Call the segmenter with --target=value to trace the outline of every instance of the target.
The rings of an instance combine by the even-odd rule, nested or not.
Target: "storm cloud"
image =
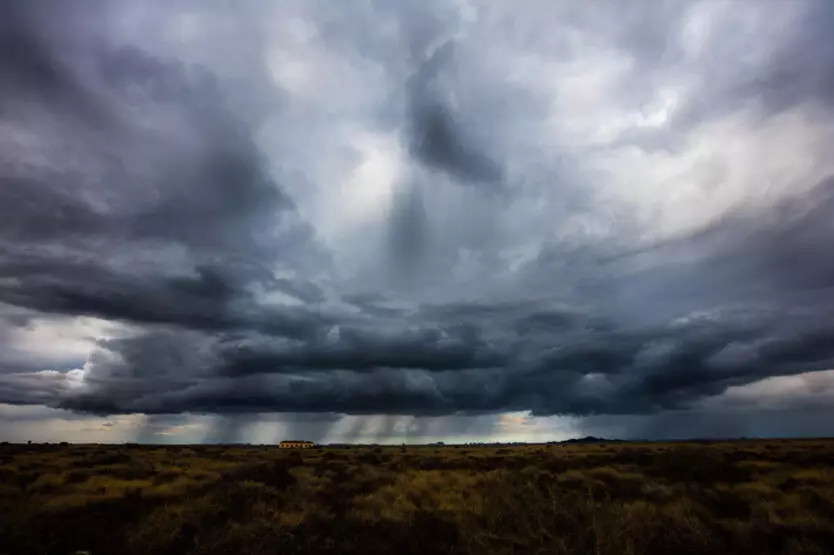
[[[0,380],[0,406],[39,406],[53,414],[147,419],[143,438],[183,426],[188,414],[216,419],[203,441],[236,441],[261,423],[284,417],[310,438],[338,428],[343,437],[444,436],[431,422],[445,422],[450,434],[507,432],[515,418],[565,417],[627,437],[709,433],[718,413],[743,405],[745,423],[735,428],[767,431],[774,421],[768,404],[785,408],[774,385],[823,376],[834,367],[834,257],[834,45],[826,38],[834,12],[827,1],[643,2],[594,6],[529,0],[516,7],[485,2],[375,2],[327,7],[301,2],[192,3],[155,1],[133,4],[6,1],[0,11]],[[814,406],[793,395],[792,414],[813,413]],[[810,430],[804,415],[791,434]]]

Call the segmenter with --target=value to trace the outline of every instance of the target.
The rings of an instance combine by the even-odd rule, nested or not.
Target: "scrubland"
[[[301,451],[251,446],[15,446],[0,446],[0,554],[93,554],[463,553],[700,554],[811,554],[834,553],[834,440],[774,440],[726,442],[563,445],[530,445],[506,447],[438,446],[322,448]]]

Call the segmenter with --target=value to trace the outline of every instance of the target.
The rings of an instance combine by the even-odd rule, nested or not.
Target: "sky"
[[[137,2],[5,0],[0,12],[0,441],[272,442],[296,438],[321,442],[544,441],[587,435],[626,438],[834,435],[834,40],[834,4],[826,0],[561,1],[553,0],[160,1]]]

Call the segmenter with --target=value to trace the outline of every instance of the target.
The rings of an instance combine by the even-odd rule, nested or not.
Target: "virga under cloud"
[[[10,407],[32,405],[96,415],[229,415],[207,439],[232,436],[269,414],[322,414],[311,426],[333,427],[340,413],[380,418],[378,436],[423,426],[396,420],[441,418],[454,436],[465,419],[512,413],[526,417],[491,421],[492,431],[531,418],[565,415],[597,430],[611,414],[641,420],[631,432],[663,436],[645,421],[674,413],[680,433],[698,433],[690,423],[744,400],[744,418],[766,422],[768,406],[746,402],[758,395],[780,409],[818,411],[819,397],[790,393],[788,406],[760,384],[827,374],[834,365],[834,257],[834,47],[827,38],[834,12],[827,1],[651,2],[592,6],[531,0],[520,5],[472,2],[375,2],[326,6],[304,2],[191,3],[6,2],[0,10],[0,336],[0,403]],[[818,433],[799,417],[794,433]]]

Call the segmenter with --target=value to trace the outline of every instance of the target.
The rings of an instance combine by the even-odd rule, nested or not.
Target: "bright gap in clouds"
[[[353,142],[360,156],[359,162],[347,179],[340,187],[339,204],[344,209],[344,217],[348,220],[347,225],[371,221],[378,222],[385,217],[391,205],[392,195],[397,184],[403,177],[403,154],[395,136],[387,135],[376,135],[358,132]]]

